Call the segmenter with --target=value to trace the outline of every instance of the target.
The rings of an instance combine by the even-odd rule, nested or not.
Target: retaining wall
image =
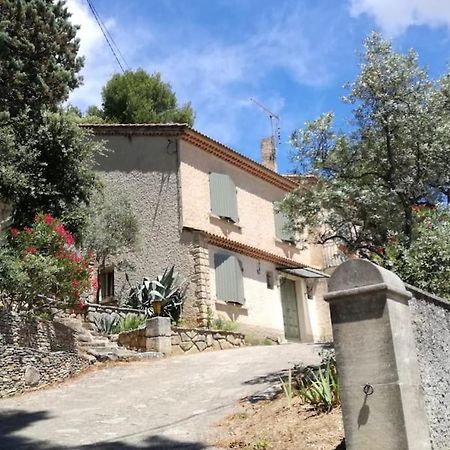
[[[63,380],[87,367],[90,362],[78,355],[73,331],[61,323],[38,320],[4,310],[0,310],[0,397],[9,396],[58,381]]]
[[[203,328],[185,328],[173,327],[171,339],[172,347],[172,354],[188,354],[201,352],[211,350],[220,350],[234,348],[243,346],[245,343],[245,338],[244,334],[233,332],[208,330]]]
[[[240,347],[245,344],[245,336],[241,333],[211,330],[200,328],[191,328],[173,327],[171,333],[171,354],[174,355],[196,353],[205,351],[220,350]],[[118,339],[118,344],[134,350],[141,351],[148,351],[146,339],[150,337],[146,331],[146,327],[135,330],[120,333]]]
[[[94,316],[103,315],[116,315],[122,318],[129,314],[144,315],[143,311],[138,309],[124,307],[120,307],[111,305],[103,305],[92,303],[85,303],[83,312],[84,312],[85,319],[87,322],[94,323]]]

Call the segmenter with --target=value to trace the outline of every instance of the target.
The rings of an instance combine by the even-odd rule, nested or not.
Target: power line
[[[96,15],[102,26],[104,31],[105,31],[116,50],[120,56],[122,60],[122,61],[127,68],[128,69],[130,68],[125,59],[119,48],[108,29],[102,20],[100,15],[96,9],[92,1],[93,0],[90,0],[91,5],[94,10]]]
[[[93,4],[91,0],[86,0],[87,3],[106,41],[118,64],[122,71],[125,72],[124,65],[129,69],[129,67],[119,48],[103,22],[99,14]],[[119,58],[118,53],[124,63],[123,66]]]

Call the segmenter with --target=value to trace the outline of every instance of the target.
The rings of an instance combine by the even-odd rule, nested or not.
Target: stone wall
[[[73,331],[61,323],[55,322],[41,321],[0,309],[0,397],[12,395],[37,387],[43,386],[54,382],[63,380],[87,367],[90,362],[78,355]]]
[[[140,310],[132,308],[120,307],[109,305],[103,305],[91,303],[85,303],[83,313],[84,311],[85,321],[90,323],[94,323],[94,317],[101,315],[112,315],[119,316],[121,319],[129,314],[144,315],[144,313]]]
[[[121,332],[118,337],[118,344],[129,349],[139,351],[147,351],[146,346],[146,329],[144,325],[143,327],[135,330],[125,331],[127,332]]]
[[[173,327],[171,333],[171,355],[199,353],[205,351],[220,350],[240,347],[245,345],[245,336],[240,333],[223,331],[211,330],[203,328],[195,328]],[[139,329],[120,333],[118,339],[118,344],[127,348],[139,351],[149,351],[148,346],[147,339],[152,337],[147,328],[144,326]]]
[[[416,346],[420,374],[424,391],[424,398],[430,429],[431,440],[434,449],[450,449],[450,302],[431,295],[411,286],[406,287],[414,295],[409,303]]]
[[[212,330],[201,328],[182,328],[174,327],[172,330],[172,335],[171,339],[172,343],[172,355],[197,353],[202,351],[219,350],[241,347],[245,344],[245,337],[242,333]]]

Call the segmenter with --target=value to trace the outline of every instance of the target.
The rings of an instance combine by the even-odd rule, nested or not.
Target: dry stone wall
[[[134,330],[132,330],[120,333],[118,337],[118,344],[132,350],[141,351],[146,351],[146,328],[144,327]]]
[[[178,327],[172,329],[172,335],[171,339],[172,343],[172,354],[188,354],[206,351],[227,349],[239,347],[245,345],[245,336],[241,333],[222,331],[217,331],[200,328],[176,328]]]
[[[171,333],[171,355],[188,354],[216,350],[221,350],[245,346],[245,337],[242,333],[212,330],[201,328],[189,328],[173,327]],[[120,333],[118,339],[118,344],[130,349],[140,351],[148,351],[147,340],[150,336],[145,327],[136,330]]]
[[[63,324],[56,322],[41,321],[4,310],[0,310],[0,397],[10,396],[37,387],[43,386],[54,382],[63,380],[87,367],[90,363],[78,354],[73,331]]]
[[[84,316],[86,321],[92,324],[94,323],[94,318],[98,317],[105,315],[118,317],[123,318],[130,314],[141,315],[145,314],[140,310],[131,308],[121,307],[110,305],[104,305],[89,303],[84,304]]]

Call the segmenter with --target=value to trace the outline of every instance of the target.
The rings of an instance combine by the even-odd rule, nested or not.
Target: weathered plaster
[[[139,221],[142,245],[136,253],[122,255],[133,264],[135,270],[128,272],[132,283],[141,281],[144,276],[155,277],[173,264],[182,278],[190,278],[194,275],[192,235],[187,232],[181,232],[179,220],[179,202],[177,176],[178,164],[176,152],[177,146],[175,138],[113,135],[108,137],[102,136],[106,141],[106,146],[110,151],[98,161],[98,168],[108,188],[114,193],[126,195]],[[117,296],[123,296],[127,294],[129,287],[125,279],[125,273],[116,271],[115,290]],[[185,316],[195,316],[195,289],[190,282],[185,307]]]
[[[409,303],[421,378],[432,443],[432,448],[442,450],[450,448],[450,302],[443,299],[438,299],[426,293],[408,286],[407,288],[412,292],[413,296]]]

